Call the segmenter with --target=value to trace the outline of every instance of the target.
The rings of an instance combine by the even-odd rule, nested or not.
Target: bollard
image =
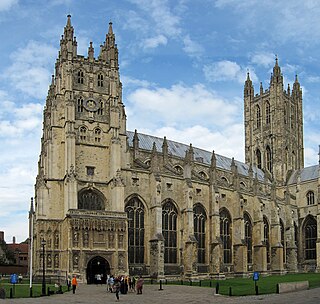
[[[201,280],[199,280],[199,285],[201,288]]]
[[[229,287],[229,296],[232,296],[232,287]]]
[[[153,280],[152,278],[150,283],[151,283],[152,286],[153,284]]]
[[[190,280],[190,286],[192,286],[192,280]]]
[[[163,290],[162,285],[162,280],[160,278],[159,284],[160,282],[160,286],[159,290]]]
[[[276,287],[276,293],[279,294],[279,284],[277,284]]]
[[[183,285],[183,280],[181,280],[181,285]]]
[[[10,288],[10,298],[13,298],[13,290],[14,289]]]
[[[212,287],[212,281],[210,280],[209,286]]]
[[[32,291],[32,287],[30,287],[30,294],[29,294],[31,298],[33,296]]]
[[[259,294],[258,289],[258,285],[256,285],[255,288],[256,295],[258,295]]]
[[[47,290],[47,295],[50,296],[50,287],[48,287]]]
[[[219,283],[216,283],[216,294],[219,294]]]
[[[167,279],[165,279],[165,283],[167,286],[168,281],[167,283]]]

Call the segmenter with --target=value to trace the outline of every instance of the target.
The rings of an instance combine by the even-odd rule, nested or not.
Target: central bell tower
[[[275,63],[271,76],[269,88],[265,91],[260,83],[260,92],[255,95],[251,79],[249,73],[245,82],[244,89],[244,110],[245,132],[245,163],[255,165],[271,175],[275,181],[284,184],[288,174],[293,170],[304,168],[303,132],[302,99],[302,91],[296,75],[292,91],[289,84],[286,90],[283,84],[283,76],[278,61],[277,57]]]

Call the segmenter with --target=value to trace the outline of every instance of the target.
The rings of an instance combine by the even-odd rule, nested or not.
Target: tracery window
[[[232,242],[231,235],[231,218],[229,213],[226,209],[222,209],[220,212],[220,237],[222,242],[223,250],[223,263],[228,264],[232,262],[232,257],[231,246]]]
[[[87,132],[87,128],[85,126],[81,126],[79,129],[80,136],[79,137],[81,141],[85,141],[86,140]]]
[[[317,223],[315,219],[311,216],[309,216],[306,220],[304,229],[305,241],[305,259],[308,260],[312,260],[316,259],[316,251],[317,231]]]
[[[164,260],[165,263],[177,263],[177,218],[178,212],[171,200],[167,200],[164,204],[162,208],[162,231],[164,238],[164,245],[165,249]]]
[[[82,70],[79,70],[78,72],[78,76],[77,81],[79,84],[83,84],[84,82],[84,74]]]
[[[269,146],[267,146],[266,149],[266,162],[267,168],[270,173],[272,173],[272,155],[271,150]]]
[[[97,82],[98,86],[99,87],[103,87],[103,75],[102,74],[98,74],[98,84]]]
[[[264,231],[264,242],[266,247],[267,259],[267,263],[270,263],[270,242],[269,238],[270,232],[269,224],[267,219],[264,215],[263,219]]]
[[[101,139],[101,129],[99,128],[95,128],[94,133],[95,143],[100,143]]]
[[[308,191],[306,196],[307,200],[307,205],[314,205],[315,202],[314,193],[313,191]]]
[[[256,127],[259,128],[261,127],[261,110],[259,105],[257,105],[256,108]]]
[[[247,213],[244,213],[244,221],[245,239],[245,243],[247,247],[247,263],[250,264],[252,263],[252,225],[250,218]]]
[[[126,205],[125,210],[127,214],[128,220],[128,258],[129,264],[140,264],[144,263],[144,235],[145,231],[144,224],[144,216],[145,212],[143,203],[136,197],[132,198]]]
[[[198,263],[204,264],[205,262],[206,250],[206,245],[205,247],[206,241],[205,242],[206,237],[206,233],[205,229],[206,223],[206,214],[204,209],[202,205],[201,204],[197,204],[193,209],[194,215],[194,235],[198,243],[197,255],[198,259],[197,258]]]
[[[81,191],[80,191],[78,195],[78,209],[93,210],[104,210],[104,199],[102,194],[101,194],[97,191],[93,189],[86,189]]]
[[[84,110],[83,102],[83,98],[81,97],[79,97],[77,101],[77,111],[79,112],[83,112]]]
[[[270,104],[267,100],[266,105],[266,124],[270,124],[271,122],[271,113],[270,108]]]

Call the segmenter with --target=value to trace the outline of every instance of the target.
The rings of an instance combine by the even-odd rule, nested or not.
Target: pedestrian
[[[78,284],[76,277],[76,275],[74,275],[71,283],[72,285],[73,294],[75,294],[76,288]]]
[[[117,301],[119,301],[120,284],[120,281],[117,279],[114,280],[114,285],[116,296]]]
[[[137,287],[136,285],[137,290],[137,294],[142,294],[142,290],[144,282],[143,278],[141,277],[143,276],[140,276],[137,282]]]

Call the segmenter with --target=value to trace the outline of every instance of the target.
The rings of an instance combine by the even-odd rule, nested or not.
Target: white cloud
[[[257,52],[251,55],[251,63],[256,65],[261,66],[268,68],[271,66],[273,66],[275,62],[275,54],[266,52]]]
[[[158,35],[151,38],[144,39],[141,44],[142,44],[142,48],[146,49],[151,48],[156,48],[160,45],[166,45],[167,43],[167,38],[163,35]]]
[[[7,79],[11,81],[12,86],[31,97],[41,99],[45,98],[51,78],[51,72],[54,60],[57,54],[57,50],[49,45],[33,41],[29,41],[25,48],[21,48],[11,54],[10,58],[11,58],[13,62],[11,66],[7,69],[5,74]]]
[[[183,50],[190,56],[193,57],[199,57],[204,51],[203,47],[198,43],[192,40],[188,34],[187,36],[185,36],[183,40],[184,46]]]
[[[161,126],[174,126],[191,125],[195,123],[200,119],[203,124],[214,126],[224,126],[232,121],[239,111],[238,106],[228,101],[224,100],[213,91],[206,89],[203,85],[199,84],[190,87],[182,84],[178,84],[168,88],[140,88],[131,93],[126,97],[130,104],[127,103],[127,113],[131,113],[132,117],[127,120],[132,124],[137,123],[137,125]]]
[[[235,62],[225,60],[217,62],[206,65],[203,69],[205,76],[207,80],[212,82],[223,81],[229,81],[234,80],[240,83],[244,83],[248,70],[242,67]],[[253,82],[257,82],[257,77],[254,71],[250,70],[250,77]]]
[[[0,12],[2,11],[6,11],[11,9],[14,5],[18,4],[18,1],[20,0],[1,0],[0,3]]]

